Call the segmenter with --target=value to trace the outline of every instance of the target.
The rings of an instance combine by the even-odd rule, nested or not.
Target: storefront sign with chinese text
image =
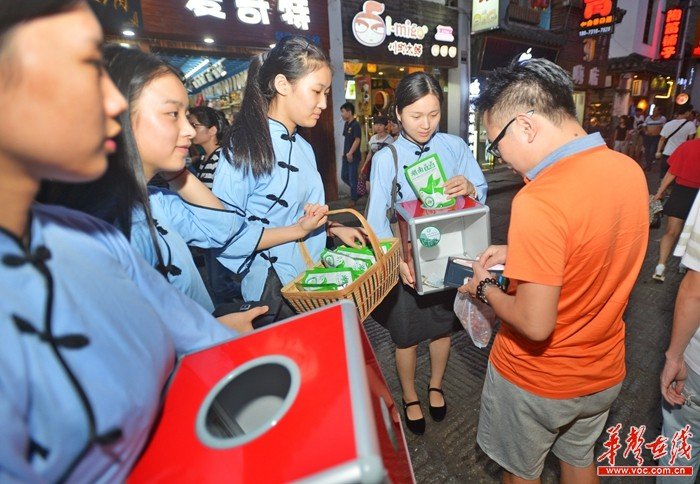
[[[311,20],[308,0],[279,0],[277,8],[281,22],[301,30],[308,30]],[[270,2],[263,0],[235,0],[234,5],[237,19],[241,22],[252,25],[270,25]],[[189,0],[184,7],[191,11],[196,17],[209,16],[226,21],[227,15],[223,7],[224,0]]]
[[[344,2],[342,6],[344,20],[352,12],[350,23],[353,43],[346,43],[346,57],[353,55],[353,45],[356,41],[362,46],[372,48],[372,55],[375,56],[375,48],[386,46],[384,51],[394,56],[402,56],[418,59],[424,58],[429,53],[434,57],[446,57],[454,59],[457,54],[457,47],[451,44],[455,43],[454,27],[443,21],[431,28],[423,18],[406,18],[403,12],[423,12],[432,10],[432,7],[422,6],[416,9],[413,2],[400,2],[384,3],[373,0],[368,0],[361,3],[358,10],[351,11],[357,3],[351,4]],[[439,21],[448,16],[441,12],[436,17]]]
[[[665,16],[663,33],[661,43],[659,55],[662,60],[667,60],[676,55],[681,31],[681,23],[683,15],[683,10],[679,8],[674,8],[667,11]]]
[[[270,45],[289,35],[302,35],[312,42],[328,48],[328,10],[326,2],[314,2],[307,0],[140,0],[143,23],[140,35],[146,38],[169,42],[192,42],[201,44],[205,36],[213,39],[212,48],[217,49],[220,45],[242,50],[244,58],[254,54],[250,49],[269,49]]]
[[[582,21],[580,23],[579,37],[583,37],[601,35],[612,34],[614,29],[615,17],[616,0],[584,0],[584,8]]]

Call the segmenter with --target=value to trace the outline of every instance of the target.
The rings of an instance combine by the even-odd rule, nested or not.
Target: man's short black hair
[[[354,104],[350,102],[346,102],[339,108],[350,112],[354,115],[355,113],[355,108]]]
[[[549,60],[537,58],[520,62],[514,61],[507,67],[495,69],[487,79],[485,86],[475,103],[478,112],[482,115],[488,111],[491,122],[499,124],[505,123],[510,118],[520,113],[532,110],[554,122],[560,122],[567,118],[576,118],[576,112],[573,97],[573,83],[567,72]]]

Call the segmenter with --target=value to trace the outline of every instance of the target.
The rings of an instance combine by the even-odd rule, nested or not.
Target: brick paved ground
[[[406,434],[417,483],[458,483],[497,482],[501,479],[499,466],[489,459],[478,447],[475,442],[480,396],[487,361],[488,349],[480,350],[473,345],[464,330],[453,336],[452,350],[444,383],[449,408],[446,420],[436,424],[429,419],[426,434],[420,437]],[[621,423],[623,429],[628,430],[630,425],[647,425],[646,437],[651,440],[660,433],[661,418],[658,379],[663,363],[663,354],[669,339],[674,301],[681,275],[677,271],[679,259],[673,258],[668,264],[666,283],[658,284],[650,279],[658,254],[658,242],[663,232],[663,227],[651,231],[648,251],[640,276],[635,286],[625,318],[627,325],[627,375],[620,395],[610,412],[609,424]],[[520,185],[516,177],[503,169],[488,176],[491,192],[488,203],[491,210],[492,234],[493,243],[505,243],[510,211],[510,203]],[[401,396],[393,358],[394,347],[385,330],[370,320],[366,327],[395,400],[401,402]],[[427,388],[429,376],[429,362],[426,343],[418,347],[417,388]],[[558,466],[555,460],[549,458],[542,477],[544,482],[557,482]],[[605,479],[604,482],[652,482],[651,479]],[[657,175],[647,177],[651,188],[655,190],[658,185]],[[596,456],[601,453],[602,437],[596,447]],[[618,463],[634,464],[631,459],[618,459]],[[653,465],[650,455],[646,455],[645,465]],[[339,206],[345,202],[341,201],[332,205]],[[427,401],[427,396],[420,395],[423,401]],[[423,410],[427,416],[427,403]]]

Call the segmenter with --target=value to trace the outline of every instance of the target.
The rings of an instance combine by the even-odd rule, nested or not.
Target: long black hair
[[[189,114],[197,119],[200,123],[208,128],[215,127],[217,128],[216,139],[217,137],[217,144],[221,145],[224,133],[224,132],[229,126],[228,120],[222,112],[213,108],[205,106],[197,106],[199,107],[194,107],[189,110]]]
[[[441,106],[443,102],[443,92],[437,79],[431,75],[424,72],[415,72],[401,79],[395,90],[395,101],[394,108],[396,113],[400,114],[405,107],[415,102],[429,94],[434,94],[438,99]]]
[[[11,29],[21,23],[42,17],[51,15],[67,11],[81,4],[85,0],[26,0],[22,1],[12,0],[0,0],[0,48],[2,48],[4,35]]]
[[[268,52],[255,56],[250,63],[245,91],[239,114],[231,127],[224,135],[222,146],[226,156],[234,166],[247,172],[251,170],[255,177],[270,173],[275,162],[275,158],[267,120],[268,109],[277,92],[274,84],[276,75],[282,74],[292,84],[309,73],[324,66],[329,66],[328,58],[321,49],[301,36],[289,36],[280,41]]]
[[[140,208],[145,215],[158,261],[158,269],[165,265],[157,240],[155,225],[151,213],[148,198],[147,185],[140,156],[132,127],[132,113],[136,102],[147,84],[163,75],[172,74],[180,78],[180,74],[155,56],[135,49],[129,49],[114,45],[107,45],[104,50],[104,58],[107,71],[120,91],[128,101],[129,107],[118,117],[123,129],[117,139],[117,151],[108,157],[108,167],[105,174],[97,180],[81,184],[71,184],[56,182],[45,182],[38,200],[47,203],[53,203],[76,209],[98,217],[116,226],[130,239],[133,215],[134,208]]]

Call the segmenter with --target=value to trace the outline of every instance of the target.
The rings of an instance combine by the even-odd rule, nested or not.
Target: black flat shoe
[[[429,412],[433,420],[438,422],[443,420],[445,418],[447,409],[446,400],[444,405],[439,407],[432,406],[430,403],[430,392],[437,392],[443,395],[444,400],[444,393],[441,389],[429,387],[428,392],[429,408]]]
[[[414,405],[420,405],[420,402],[417,400],[412,402],[406,403],[402,398],[402,401],[406,426],[413,434],[418,435],[423,435],[425,431],[426,422],[424,416],[416,420],[409,420],[407,413],[407,408]]]

